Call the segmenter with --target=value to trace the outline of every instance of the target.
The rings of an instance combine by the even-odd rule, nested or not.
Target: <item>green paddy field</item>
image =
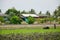
[[[0,29],[0,34],[12,34],[10,33],[19,34],[17,33],[22,34],[33,33],[37,32],[38,33],[45,33],[56,32],[60,32],[60,27],[57,27],[55,30],[52,26],[50,29],[44,29],[40,27],[34,27],[36,28],[30,27],[26,27],[24,28],[12,29]]]
[[[3,29],[0,29],[0,40],[60,40],[60,27],[58,27],[55,29],[52,27],[49,28],[51,29],[43,29],[43,27],[26,27],[22,28],[12,28],[14,29],[10,28],[6,29],[7,28]]]

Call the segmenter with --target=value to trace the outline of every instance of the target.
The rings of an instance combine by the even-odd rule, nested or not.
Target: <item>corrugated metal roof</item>
[[[26,17],[30,16],[35,17],[47,17],[49,16],[44,14],[38,15],[40,14],[22,14],[22,16]]]
[[[34,14],[22,14],[22,16],[26,17],[30,16],[35,17],[40,17],[38,15]]]

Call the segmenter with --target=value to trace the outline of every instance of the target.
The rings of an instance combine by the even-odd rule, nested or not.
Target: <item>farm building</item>
[[[26,17],[26,18],[30,16],[36,18],[40,17],[39,16],[35,14],[22,14],[22,17]]]
[[[39,18],[47,18],[49,16],[45,15],[41,14],[42,15],[34,14],[21,14],[21,18],[26,21],[28,20],[26,19],[30,16],[38,19]]]
[[[30,16],[36,18],[44,18],[48,17],[48,15],[40,14],[42,15],[36,14],[22,14],[21,16],[26,18]]]

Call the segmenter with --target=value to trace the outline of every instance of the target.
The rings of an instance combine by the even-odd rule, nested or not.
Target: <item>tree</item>
[[[49,21],[51,25],[51,21],[50,18],[51,20],[51,15],[49,11],[47,11],[46,14],[49,18],[46,18],[46,21]]]
[[[12,24],[21,24],[22,20],[17,16],[14,16],[10,18],[11,25]]]
[[[11,17],[15,15],[15,13],[11,12],[10,12],[9,16]]]
[[[1,14],[1,10],[0,8],[0,12]]]
[[[31,14],[36,14],[34,9],[31,9],[32,10],[28,12]]]
[[[58,10],[60,10],[60,6],[58,6]]]
[[[60,6],[58,6],[57,11],[57,15],[60,16]]]
[[[5,13],[5,14],[10,15],[11,15],[12,12],[13,14],[14,15],[19,16],[20,15],[20,11],[18,11],[13,7],[14,8],[8,9]]]
[[[57,10],[55,10],[53,15],[56,19],[58,15],[57,14]]]
[[[8,14],[9,16],[10,12],[17,13],[17,10],[14,8],[10,8],[12,9],[8,9],[5,14]]]
[[[53,15],[56,21],[57,21],[58,17],[60,17],[60,6],[58,6],[57,10],[56,8]]]
[[[9,22],[10,20],[10,18],[13,18],[11,17],[16,16],[21,17],[20,14],[21,16],[20,11],[17,11],[14,7],[12,8],[7,10],[7,11],[4,13],[8,15],[7,19],[8,19]]]
[[[42,10],[41,12],[40,10],[39,15],[42,14]]]
[[[30,16],[26,19],[28,20],[28,24],[33,24],[35,20],[33,17]]]
[[[4,18],[2,17],[0,17],[0,22],[4,22]]]
[[[58,6],[58,7],[54,12],[53,17],[54,15],[57,19],[60,15],[60,6]]]
[[[15,14],[19,17],[21,17],[21,15],[20,11],[16,12],[19,14]]]
[[[50,12],[48,11],[47,10],[46,15],[48,15],[50,18]]]

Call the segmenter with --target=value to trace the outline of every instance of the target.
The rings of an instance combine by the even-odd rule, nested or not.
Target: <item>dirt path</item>
[[[41,24],[35,24],[37,25],[33,24],[29,24],[31,25],[0,25],[0,29],[4,29],[7,28],[5,29],[12,28],[19,28],[30,27],[47,27],[45,26],[53,27],[55,25],[51,24],[52,25],[48,24],[43,24],[45,25]],[[56,26],[60,26],[58,23]]]

